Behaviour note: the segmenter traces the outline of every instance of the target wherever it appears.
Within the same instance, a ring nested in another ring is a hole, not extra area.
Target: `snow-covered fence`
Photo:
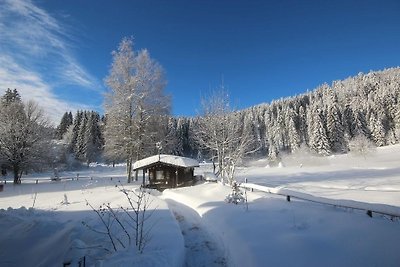
[[[286,197],[286,200],[289,201],[293,198],[301,200],[308,201],[320,204],[329,205],[341,208],[346,208],[365,211],[368,216],[372,217],[374,213],[382,215],[389,216],[391,220],[400,219],[400,209],[399,207],[383,204],[372,203],[368,203],[351,200],[340,200],[314,196],[306,193],[298,192],[287,189],[263,186],[251,183],[242,183],[238,186],[247,189],[255,190],[272,194],[279,195]]]

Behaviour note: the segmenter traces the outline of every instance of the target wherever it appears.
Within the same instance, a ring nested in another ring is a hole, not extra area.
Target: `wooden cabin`
[[[199,162],[193,159],[172,155],[161,154],[149,157],[135,162],[133,166],[133,169],[137,178],[142,176],[143,186],[160,190],[168,188],[180,187],[190,185],[192,185],[194,181],[194,168],[199,166]]]

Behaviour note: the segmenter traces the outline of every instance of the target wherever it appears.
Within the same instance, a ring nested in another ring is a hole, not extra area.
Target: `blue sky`
[[[200,98],[219,86],[222,80],[230,93],[232,101],[237,108],[243,108],[310,90],[323,83],[345,78],[356,74],[400,65],[400,1],[340,1],[219,1],[215,0],[193,1],[147,1],[61,0],[41,1],[0,0],[0,92],[8,88],[18,88],[23,98],[36,100],[47,110],[53,120],[57,121],[65,111],[80,109],[94,109],[102,112],[103,94],[107,89],[103,81],[108,72],[112,60],[111,53],[124,36],[134,36],[135,49],[147,48],[152,56],[164,67],[168,83],[166,91],[172,95],[174,115],[196,115],[199,108]]]

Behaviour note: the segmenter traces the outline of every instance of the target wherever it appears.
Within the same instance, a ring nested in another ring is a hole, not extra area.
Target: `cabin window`
[[[164,178],[163,171],[161,170],[157,170],[156,173],[156,179],[159,180],[163,180]]]

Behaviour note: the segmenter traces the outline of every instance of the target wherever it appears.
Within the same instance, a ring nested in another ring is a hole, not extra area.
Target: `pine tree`
[[[377,146],[383,146],[386,144],[385,139],[385,133],[384,128],[382,122],[378,117],[378,116],[374,111],[371,115],[370,119],[370,123],[371,135],[374,141]]]
[[[354,136],[357,136],[362,135],[369,139],[370,137],[370,131],[369,131],[365,115],[365,112],[362,110],[358,110],[355,117],[354,130]]]
[[[325,118],[324,114],[322,110],[318,108],[316,108],[314,112],[315,112],[315,117],[312,122],[311,131],[312,138],[310,138],[311,143],[310,144],[311,149],[315,151],[317,154],[325,156],[330,154],[331,152],[330,146],[328,138],[327,133],[325,122]]]
[[[56,138],[59,140],[61,140],[66,132],[69,126],[73,124],[73,117],[71,112],[65,112],[61,120],[59,125],[56,130]]]
[[[308,134],[307,119],[305,109],[303,106],[300,106],[299,109],[299,131],[300,143],[308,144],[309,142]]]
[[[280,158],[280,154],[278,149],[276,145],[272,140],[269,145],[268,152],[268,157],[269,165],[271,166],[275,166],[279,163],[281,159]]]
[[[2,95],[1,101],[3,105],[7,105],[13,103],[21,103],[21,97],[17,90],[15,89],[12,90],[8,88],[3,96]]]
[[[72,127],[72,134],[71,141],[69,145],[69,152],[74,153],[76,148],[77,141],[80,127],[83,117],[83,111],[77,111],[72,125],[69,126]]]
[[[85,112],[82,112],[82,117],[79,126],[79,130],[78,130],[76,142],[74,150],[75,158],[81,161],[85,161],[85,156],[87,147],[86,138],[86,134],[88,126],[88,115],[87,111],[83,111]]]
[[[342,153],[346,152],[346,148],[347,146],[345,142],[344,130],[341,113],[338,106],[337,102],[335,101],[328,107],[327,116],[327,132],[330,144],[330,148],[331,147],[333,152],[338,153]]]
[[[287,130],[289,144],[291,153],[292,152],[294,152],[298,150],[300,146],[300,137],[296,128],[296,115],[294,110],[293,109],[289,109],[286,120],[287,122],[288,132]]]
[[[354,137],[356,133],[355,130],[355,119],[353,111],[350,104],[346,104],[343,113],[343,122],[344,134],[348,136],[348,139],[350,139]]]
[[[94,161],[100,157],[100,153],[102,149],[103,145],[103,141],[102,134],[100,128],[100,115],[96,112],[92,111],[88,113],[88,120],[86,126],[84,137],[85,149],[83,155],[84,161],[88,164]]]

